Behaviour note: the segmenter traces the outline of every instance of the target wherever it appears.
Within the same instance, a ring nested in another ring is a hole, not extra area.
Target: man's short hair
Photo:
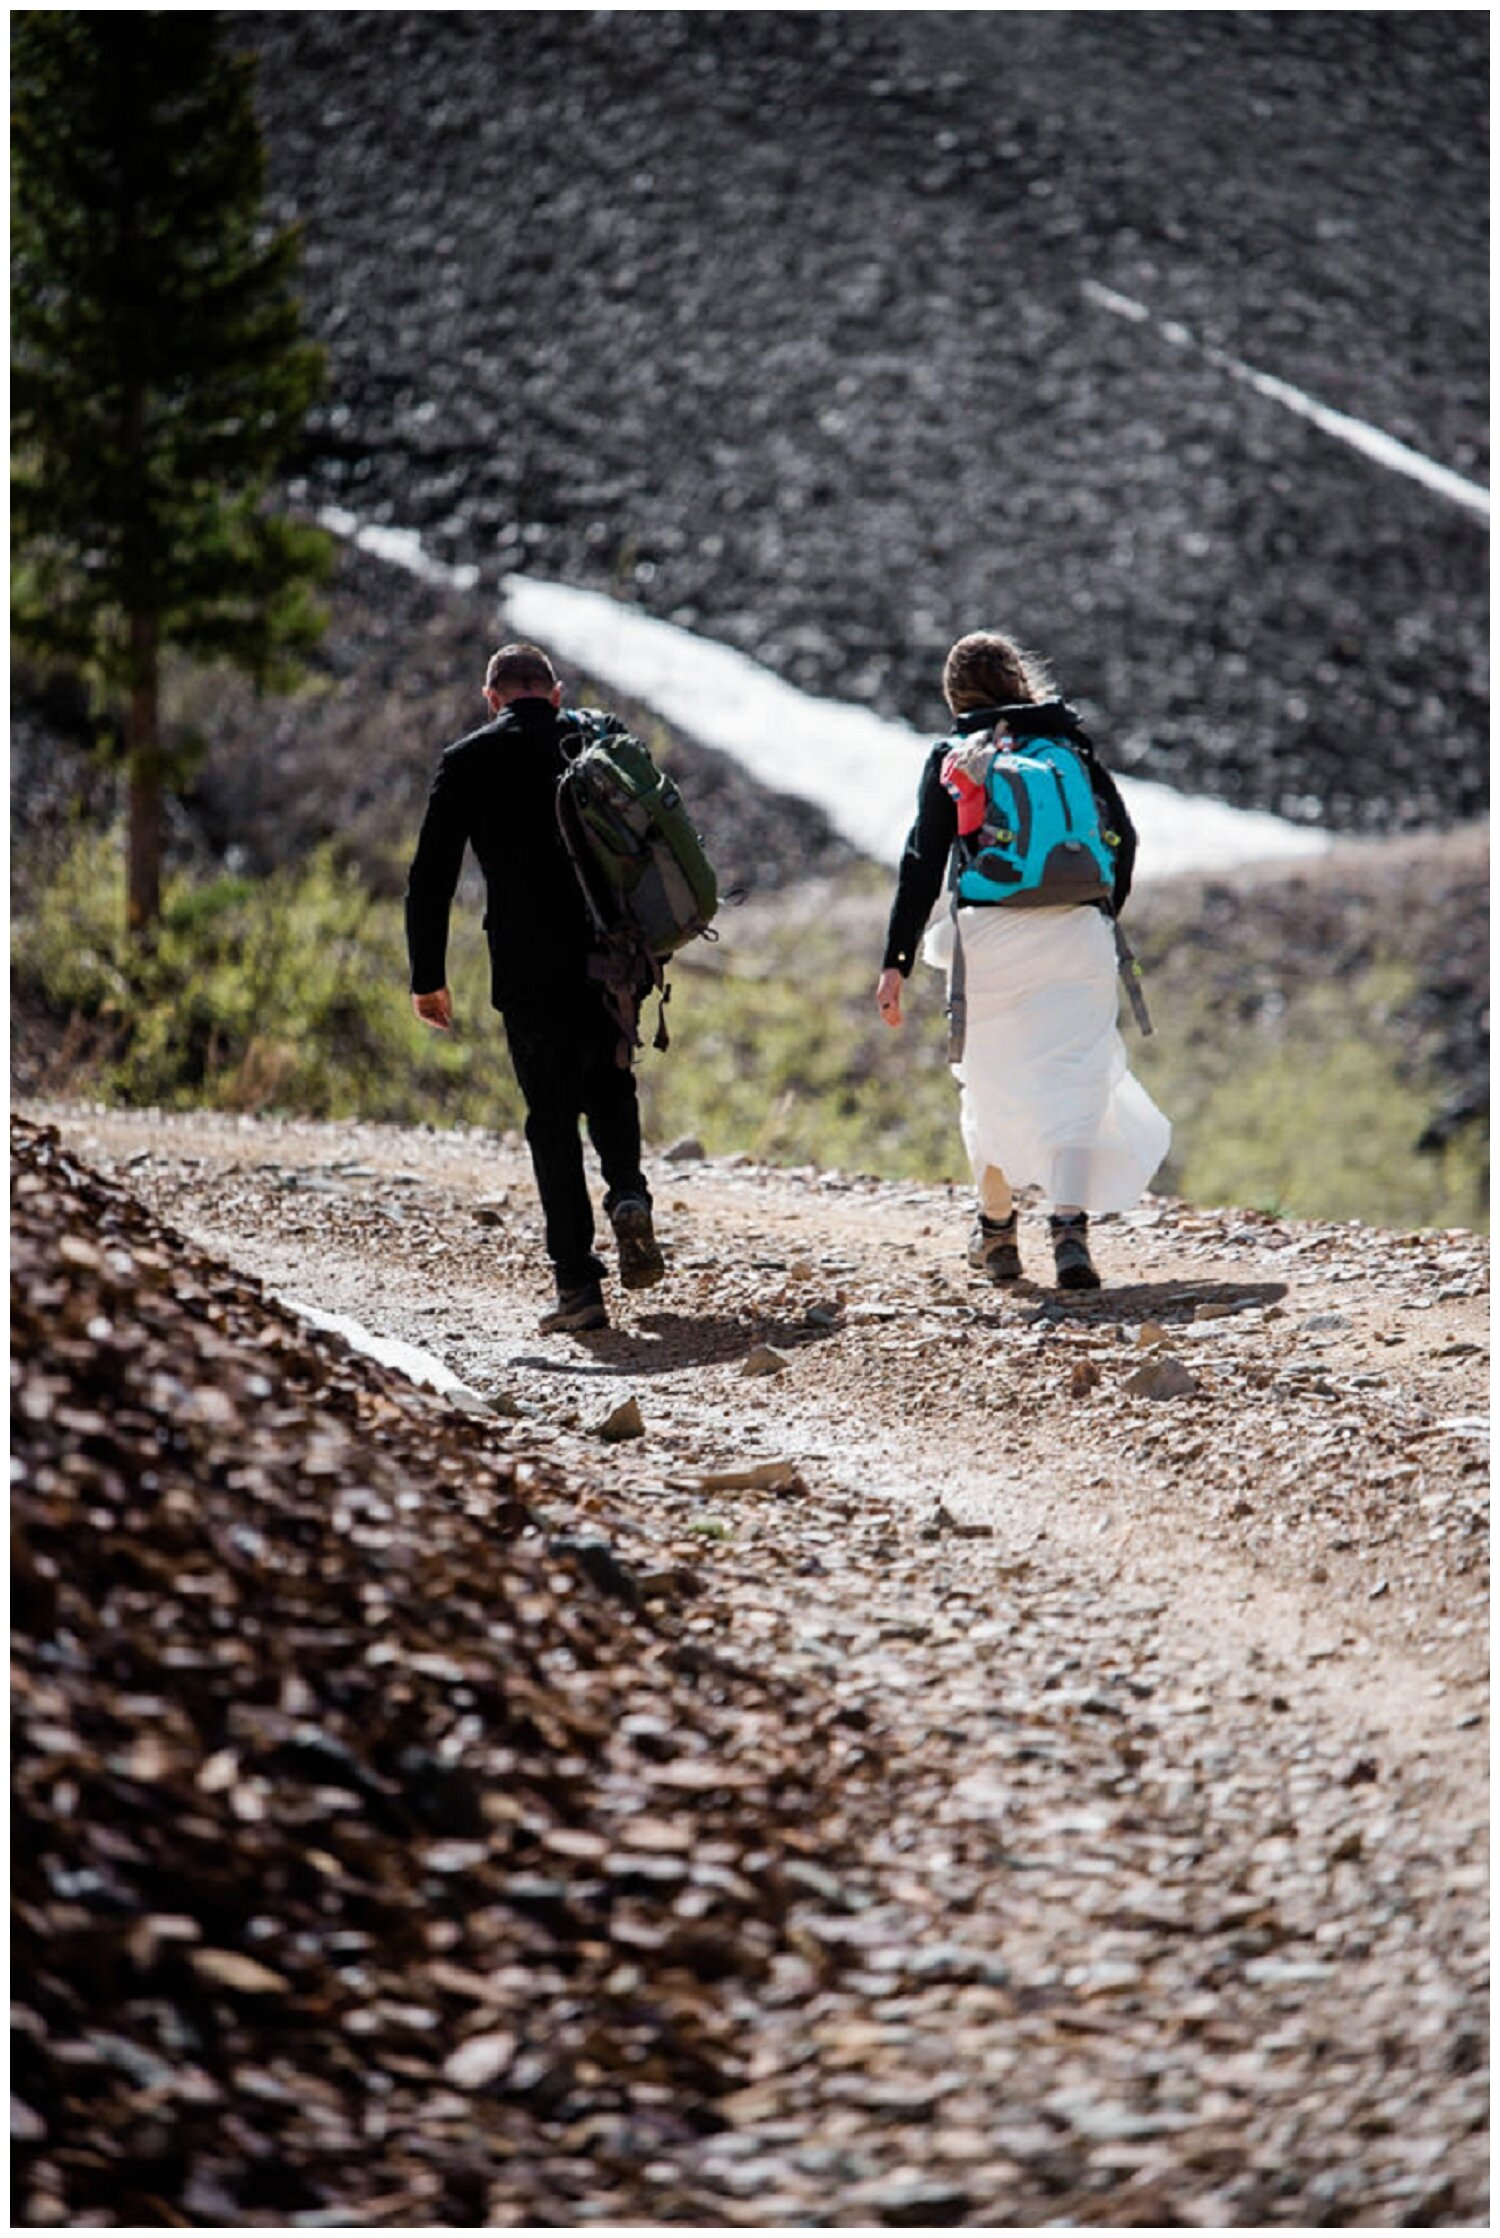
[[[491,656],[486,673],[486,688],[504,693],[531,692],[551,693],[559,681],[548,656],[536,645],[524,641],[503,646]]]
[[[1053,688],[1042,661],[997,632],[983,631],[969,634],[954,643],[944,664],[943,689],[947,703],[954,714],[987,707],[1039,701]]]

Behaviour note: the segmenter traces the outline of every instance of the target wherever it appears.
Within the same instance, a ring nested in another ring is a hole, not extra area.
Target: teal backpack
[[[1048,907],[1110,903],[1114,887],[1113,853],[1101,827],[1098,805],[1080,753],[1063,738],[1032,737],[1011,748],[991,750],[983,782],[983,820],[978,831],[957,843],[955,890],[959,904],[1020,907]],[[955,740],[960,749],[976,744],[972,738]]]
[[[556,793],[559,827],[585,901],[595,938],[590,966],[622,1031],[622,1063],[639,1047],[639,1005],[654,986],[661,998],[655,1047],[667,1048],[665,966],[673,955],[695,937],[717,938],[711,927],[719,899],[715,872],[674,781],[658,770],[647,748],[613,717],[595,709],[564,709],[564,750],[572,749]]]

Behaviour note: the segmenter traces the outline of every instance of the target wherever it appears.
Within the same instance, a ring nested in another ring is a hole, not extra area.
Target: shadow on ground
[[[746,1358],[758,1344],[786,1352],[825,1340],[832,1330],[814,1329],[801,1322],[756,1319],[753,1324],[737,1316],[660,1313],[644,1317],[630,1329],[616,1328],[580,1333],[575,1339],[589,1357],[563,1359],[535,1354],[513,1355],[508,1363],[513,1368],[576,1376],[651,1375],[698,1366],[721,1365]]]
[[[1200,1318],[1230,1317],[1242,1312],[1264,1309],[1283,1300],[1289,1294],[1285,1283],[1232,1284],[1184,1280],[1103,1288],[1093,1293],[1050,1291],[1037,1297],[1028,1317],[1035,1321],[1079,1321],[1095,1326],[1154,1319],[1164,1325],[1192,1323],[1200,1317],[1200,1308],[1211,1309]],[[984,1320],[998,1326],[999,1316],[985,1315]]]

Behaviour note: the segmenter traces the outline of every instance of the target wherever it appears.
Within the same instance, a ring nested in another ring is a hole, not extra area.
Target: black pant
[[[605,1270],[594,1252],[594,1212],[585,1173],[579,1119],[585,1121],[604,1176],[606,1214],[627,1196],[651,1197],[641,1169],[641,1133],[634,1072],[617,1061],[619,1034],[593,986],[583,981],[545,996],[505,1002],[502,1011],[513,1065],[527,1110],[525,1131],[542,1206],[546,1246],[559,1289],[573,1289],[600,1278]]]

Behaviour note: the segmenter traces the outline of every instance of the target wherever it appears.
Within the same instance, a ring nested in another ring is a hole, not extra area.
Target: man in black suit
[[[413,1008],[435,1030],[448,1030],[454,1015],[445,972],[449,917],[466,844],[472,846],[485,878],[493,1004],[501,1014],[527,1114],[526,1130],[558,1297],[539,1325],[545,1331],[579,1331],[607,1326],[602,1264],[594,1251],[594,1213],[585,1176],[579,1119],[585,1121],[606,1182],[605,1210],[615,1234],[621,1283],[631,1290],[661,1281],[666,1268],[653,1229],[650,1192],[641,1169],[641,1132],[634,1073],[618,1056],[618,1032],[588,971],[591,937],[586,907],[558,827],[555,795],[571,744],[561,715],[562,687],[546,654],[532,644],[508,644],[489,661],[483,693],[493,719],[446,749],[433,784],[407,885],[406,918]]]

